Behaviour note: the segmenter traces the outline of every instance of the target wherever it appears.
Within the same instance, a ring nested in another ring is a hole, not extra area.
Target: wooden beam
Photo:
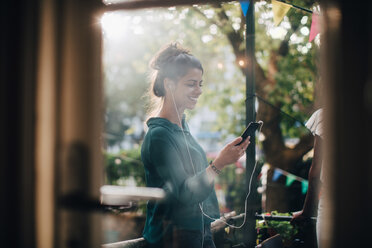
[[[221,0],[207,0],[203,1],[199,0],[129,0],[124,2],[112,4],[108,4],[104,6],[104,10],[106,11],[125,10],[130,10],[148,8],[156,8],[165,7],[182,6],[199,4],[202,5],[207,4],[211,4],[225,2],[229,2],[231,1]]]

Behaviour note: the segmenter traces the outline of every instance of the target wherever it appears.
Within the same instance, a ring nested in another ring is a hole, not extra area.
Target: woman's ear
[[[166,89],[174,91],[175,87],[173,80],[168,79],[170,78],[165,78],[164,81],[164,85]]]

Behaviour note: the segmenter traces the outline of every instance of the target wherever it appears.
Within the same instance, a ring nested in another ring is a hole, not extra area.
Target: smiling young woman
[[[185,109],[194,109],[202,92],[203,74],[203,68],[199,60],[176,42],[166,46],[157,53],[149,65],[153,70],[150,91],[152,95],[152,102],[158,101],[158,105],[154,104],[149,118],[146,123],[149,128],[141,148],[141,157],[144,164],[147,186],[161,188],[167,192],[167,199],[161,203],[149,202],[147,206],[147,216],[143,235],[147,242],[149,247],[186,247],[190,248],[203,247],[215,247],[210,230],[210,223],[220,217],[216,194],[214,190],[214,179],[224,167],[235,162],[243,155],[249,144],[249,139],[236,146],[241,140],[241,136],[237,138],[223,148],[214,161],[208,163],[205,152],[190,133],[184,113]]]

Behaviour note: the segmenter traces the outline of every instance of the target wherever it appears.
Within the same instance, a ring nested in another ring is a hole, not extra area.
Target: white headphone
[[[170,84],[172,85],[168,85],[168,89],[169,89],[172,95],[174,94],[172,93],[176,90],[175,89],[174,85]]]
[[[173,81],[167,78],[163,81],[165,81],[164,83],[167,89],[168,88],[169,90],[173,90],[173,92],[175,88],[174,83]]]

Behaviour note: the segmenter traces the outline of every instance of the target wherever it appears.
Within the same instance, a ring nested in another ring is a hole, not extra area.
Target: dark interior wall
[[[58,157],[58,161],[49,165],[60,168],[64,174],[55,176],[62,179],[58,185],[43,184],[43,187],[49,187],[60,195],[47,199],[48,203],[67,195],[69,189],[78,186],[86,191],[86,195],[98,201],[102,175],[101,171],[99,138],[100,132],[100,108],[101,63],[100,32],[99,25],[93,25],[97,22],[98,8],[103,5],[99,0],[71,1],[50,0],[58,8],[50,10],[57,25],[51,24],[55,29],[48,39],[57,50],[57,56],[45,58],[51,59],[50,63],[57,65],[56,71],[49,72],[46,68],[38,67],[40,61],[38,48],[40,48],[41,13],[47,1],[22,1],[9,1],[2,3],[0,10],[2,29],[0,37],[0,114],[1,118],[0,127],[1,138],[0,161],[0,247],[36,247],[36,243],[41,244],[42,234],[38,235],[42,224],[36,221],[36,182],[38,176],[35,163],[35,141],[36,124],[40,123],[36,115],[37,77],[40,72],[52,74],[50,84],[54,84],[64,92],[58,92],[58,96],[49,102],[60,107],[57,117],[52,117],[57,125],[55,135],[64,150],[75,142],[84,144],[90,152],[92,163],[82,163],[78,165],[87,170],[77,175],[73,174],[76,168],[64,158]],[[57,245],[43,247],[64,247],[68,244],[73,247],[76,234],[81,234],[78,238],[86,245],[81,247],[97,247],[100,242],[100,224],[99,216],[56,205],[57,221],[53,223],[57,230],[52,230]],[[61,149],[51,151],[57,154],[62,154]]]
[[[326,149],[327,164],[323,165],[330,167],[328,179],[330,184],[330,207],[328,215],[330,222],[330,230],[327,234],[326,247],[367,247],[369,243],[372,217],[369,213],[372,208],[372,162],[371,158],[372,118],[372,19],[370,13],[372,9],[371,1],[361,2],[363,1],[352,2],[345,0],[326,0],[322,2],[326,10],[325,17],[324,47],[322,60],[327,86],[326,102],[329,140]]]
[[[340,24],[333,30],[331,26],[325,34],[326,49],[323,58],[326,65],[328,82],[327,103],[329,107],[330,133],[331,140],[329,150],[330,164],[333,172],[332,189],[332,235],[327,247],[362,247],[369,242],[372,218],[369,212],[372,207],[372,143],[372,74],[372,28],[371,1],[323,0],[322,3],[327,7],[337,6],[341,14]],[[34,156],[35,94],[39,12],[40,1],[35,0],[3,1],[0,11],[2,27],[0,39],[0,143],[0,247],[35,247],[34,182],[35,184]]]
[[[0,44],[0,76],[1,80],[0,89],[0,114],[1,118],[0,127],[1,136],[0,165],[0,238],[2,247],[34,247],[35,243],[34,194],[34,152],[33,148],[34,138],[35,103],[36,67],[38,12],[39,0],[25,1],[20,1],[8,1],[2,2],[0,10],[0,21],[2,25]]]

